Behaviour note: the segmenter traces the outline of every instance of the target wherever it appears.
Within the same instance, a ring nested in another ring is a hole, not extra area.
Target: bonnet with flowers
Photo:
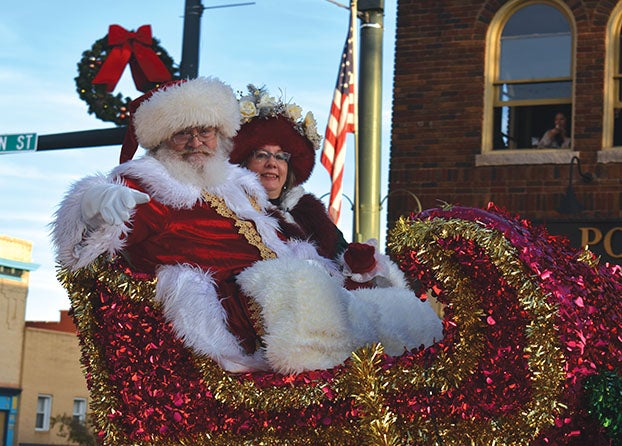
[[[232,162],[238,164],[243,162],[249,158],[253,151],[267,145],[279,145],[283,151],[291,154],[289,165],[295,177],[294,185],[302,184],[309,178],[315,163],[315,151],[320,147],[321,137],[317,131],[317,126],[314,116],[310,111],[303,117],[301,107],[293,102],[270,96],[265,87],[259,88],[249,83],[247,94],[240,94],[239,102],[241,117],[241,128],[233,139],[234,145],[230,158]]]

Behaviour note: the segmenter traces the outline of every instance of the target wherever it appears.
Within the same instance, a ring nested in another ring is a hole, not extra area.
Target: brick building
[[[51,418],[66,415],[84,422],[87,416],[88,402],[88,391],[80,362],[80,350],[75,326],[67,311],[61,311],[60,321],[48,322],[24,321],[30,274],[38,266],[31,262],[31,242],[0,234],[0,336],[2,340],[0,344],[0,446],[68,445],[67,439],[58,435],[60,426],[51,426]]]
[[[621,50],[622,4],[613,0],[509,0],[448,0],[442,1],[398,0],[388,218],[389,227],[400,216],[416,209],[416,200],[407,191],[418,196],[424,209],[445,203],[482,207],[490,201],[524,217],[546,224],[551,232],[565,234],[578,246],[587,245],[606,260],[618,262],[622,259],[622,125]],[[545,132],[552,127],[559,112],[566,115],[566,138],[539,148]]]

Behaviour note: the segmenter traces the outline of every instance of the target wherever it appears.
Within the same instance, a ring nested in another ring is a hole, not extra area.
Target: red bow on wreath
[[[112,92],[120,78],[129,60],[132,76],[137,89],[142,92],[149,87],[145,84],[163,82],[173,79],[171,74],[156,53],[152,49],[153,42],[151,29],[151,25],[143,25],[135,32],[130,32],[118,25],[109,25],[108,43],[111,48],[110,52],[92,83],[97,84],[106,84],[106,92]]]

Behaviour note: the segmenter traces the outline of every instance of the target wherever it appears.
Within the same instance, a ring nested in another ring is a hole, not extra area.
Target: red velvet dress
[[[280,223],[284,235],[288,238],[294,238],[311,241],[316,247],[319,254],[330,259],[337,260],[342,253],[348,249],[349,245],[339,228],[331,221],[324,205],[314,194],[304,193],[294,204],[290,203],[286,210],[280,202],[272,203],[280,207],[281,212],[289,214],[290,218],[294,220],[295,224],[288,222],[281,214]],[[350,290],[375,287],[373,281],[365,282],[355,282],[349,277],[345,277],[344,287]]]
[[[281,223],[285,234],[289,238],[296,238],[313,241],[320,255],[330,259],[335,259],[346,249],[348,245],[339,229],[330,219],[323,203],[312,194],[305,194],[290,208],[284,209],[280,206],[283,211],[290,214],[297,226],[285,223]]]

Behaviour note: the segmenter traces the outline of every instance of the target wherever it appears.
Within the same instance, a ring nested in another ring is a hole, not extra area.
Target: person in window
[[[571,144],[571,140],[567,126],[567,119],[564,113],[558,112],[555,116],[554,123],[554,127],[546,131],[543,135],[538,144],[538,148],[569,148]]]

